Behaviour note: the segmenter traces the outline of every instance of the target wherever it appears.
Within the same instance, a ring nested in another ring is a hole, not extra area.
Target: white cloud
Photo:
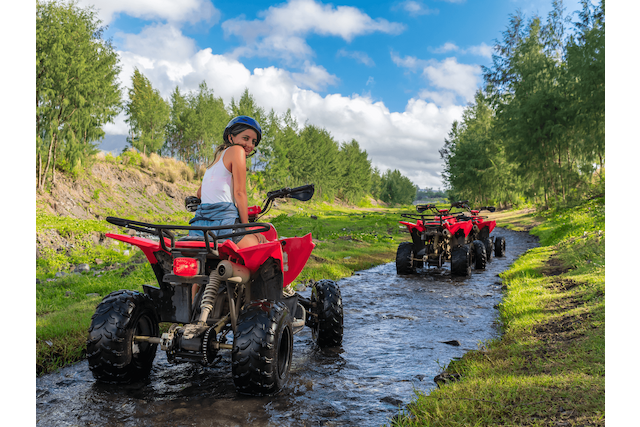
[[[399,8],[407,12],[412,16],[417,16],[431,14],[437,14],[440,12],[436,9],[431,9],[426,6],[421,2],[416,1],[412,0],[407,0],[400,3]],[[398,7],[393,8],[397,9]]]
[[[123,13],[133,17],[150,20],[154,20],[158,19],[176,23],[179,22],[188,22],[193,23],[204,21],[214,24],[219,20],[220,13],[209,0],[182,0],[178,1],[174,0],[79,0],[79,6],[84,7],[93,5],[98,11],[98,16],[103,22],[103,24],[109,24],[119,13]]]
[[[477,46],[473,46],[465,50],[465,53],[468,53],[476,55],[485,57],[490,58],[492,57],[493,49],[494,48],[490,46],[483,42],[481,44]]]
[[[470,54],[490,58],[493,51],[492,47],[483,42],[479,45],[470,47],[466,49],[462,49],[454,43],[450,42],[446,42],[445,44],[437,48],[429,48],[429,51],[439,54],[450,52],[457,52],[461,54]]]
[[[340,49],[337,53],[337,57],[347,57],[352,58],[361,63],[369,67],[375,66],[374,62],[365,52],[357,51],[348,51],[344,49]]]
[[[446,42],[443,46],[439,47],[440,48],[430,49],[430,50],[435,53],[446,53],[452,51],[458,51],[461,49],[455,44],[450,42]]]
[[[462,96],[468,101],[473,100],[475,93],[481,82],[481,67],[476,65],[459,64],[455,58],[446,58],[445,60],[428,66],[423,70],[423,75],[427,77],[431,83],[437,87],[444,89],[448,89]]]
[[[412,71],[421,70],[423,76],[428,83],[436,88],[448,90],[464,98],[466,102],[472,101],[475,93],[481,82],[481,67],[477,65],[471,65],[458,63],[456,57],[447,58],[441,61],[431,60],[424,60],[409,56],[403,58],[391,51],[392,59],[396,65],[406,68]],[[440,94],[439,97],[445,96],[444,94]]]
[[[234,52],[235,57],[261,56],[282,58],[286,60],[305,59],[312,55],[311,49],[306,43],[304,36],[311,34],[340,37],[349,42],[356,36],[378,32],[397,34],[403,31],[405,26],[399,23],[393,23],[381,18],[373,19],[356,8],[348,6],[339,6],[335,7],[311,0],[292,0],[280,6],[272,6],[258,15],[264,19],[248,21],[242,17],[225,21],[222,26],[226,36],[234,35],[242,39],[246,45]]]
[[[329,85],[334,85],[338,83],[338,78],[334,75],[329,74],[324,67],[312,64],[307,61],[304,65],[304,73],[292,73],[293,80],[302,87],[306,87],[318,91],[322,91]]]

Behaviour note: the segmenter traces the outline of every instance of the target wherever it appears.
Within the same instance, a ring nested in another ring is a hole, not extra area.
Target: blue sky
[[[460,118],[463,110],[482,83],[481,67],[490,65],[493,44],[507,27],[509,15],[521,9],[528,18],[537,13],[545,19],[551,7],[551,0],[439,0],[378,2],[356,1],[323,2],[318,0],[290,0],[286,2],[253,1],[163,0],[81,0],[80,6],[94,5],[109,28],[104,37],[112,39],[121,58],[123,87],[129,87],[133,70],[137,66],[167,100],[176,85],[183,92],[194,91],[203,80],[228,104],[232,98],[238,99],[246,86],[261,107],[282,114],[289,108],[300,124],[309,123],[325,128],[340,142],[356,139],[369,155],[373,165],[381,170],[398,169],[420,187],[441,187],[441,161],[438,153],[453,121]],[[118,140],[121,145],[128,128],[122,115],[115,123],[104,126],[109,138],[102,148],[111,149]],[[580,8],[578,0],[564,1],[567,14]]]

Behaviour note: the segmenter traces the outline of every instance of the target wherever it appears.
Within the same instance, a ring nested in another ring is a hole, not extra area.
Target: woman
[[[214,160],[209,166],[206,171],[201,185],[197,192],[197,197],[202,199],[194,217],[189,224],[193,226],[209,226],[228,225],[238,223],[248,223],[248,204],[246,186],[246,158],[253,152],[260,142],[262,134],[261,127],[253,118],[246,116],[239,116],[232,119],[227,125],[223,134],[223,144],[219,145],[214,154]],[[230,238],[239,248],[243,248],[267,242],[266,238],[260,233],[241,236],[234,236]],[[190,230],[189,236],[204,235],[201,230]],[[228,234],[233,230],[215,230],[217,235]],[[228,239],[221,239],[220,242]]]

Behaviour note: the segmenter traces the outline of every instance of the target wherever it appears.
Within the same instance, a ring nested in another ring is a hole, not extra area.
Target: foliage
[[[55,168],[76,172],[82,165],[86,165],[91,155],[97,151],[94,143],[105,135],[100,126],[113,120],[120,110],[120,90],[117,79],[120,69],[116,52],[110,42],[102,39],[103,30],[93,8],[79,8],[75,2],[53,1],[46,2],[38,0],[36,4],[36,161],[37,189],[44,189],[47,182],[55,183]]]
[[[222,143],[222,137],[224,129],[230,118],[226,110],[222,99],[215,96],[212,90],[207,87],[206,82],[201,82],[198,92],[191,92],[183,96],[177,86],[171,97],[171,104],[170,121],[167,126],[167,137],[163,152],[192,165],[207,165],[213,161],[214,147]]]
[[[386,203],[395,204],[408,204],[412,202],[416,194],[417,188],[408,178],[404,176],[397,170],[388,170],[381,176],[379,198]]]
[[[155,152],[160,152],[165,140],[165,128],[169,120],[169,106],[162,98],[158,90],[153,88],[149,80],[136,67],[132,76],[132,87],[128,92],[129,101],[125,104],[125,111],[128,117],[124,120],[130,125],[131,133],[127,140],[135,148],[145,154]]]
[[[510,21],[501,41],[495,43],[492,67],[484,67],[485,88],[476,95],[475,102],[465,109],[461,122],[455,122],[440,153],[444,163],[443,178],[452,198],[473,200],[482,204],[514,205],[522,201],[532,201],[547,208],[591,197],[594,177],[604,182],[604,1],[597,8],[584,0],[579,22],[573,23],[578,32],[567,37],[565,27],[568,21],[561,1],[554,0],[552,10],[544,23],[538,15],[527,21],[520,11],[510,17]]]

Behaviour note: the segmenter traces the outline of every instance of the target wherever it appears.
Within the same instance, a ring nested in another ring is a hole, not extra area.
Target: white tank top
[[[202,183],[201,196],[202,203],[212,203],[227,202],[235,204],[235,201],[233,195],[233,177],[230,171],[228,171],[223,161],[226,148],[217,162],[205,172]]]

